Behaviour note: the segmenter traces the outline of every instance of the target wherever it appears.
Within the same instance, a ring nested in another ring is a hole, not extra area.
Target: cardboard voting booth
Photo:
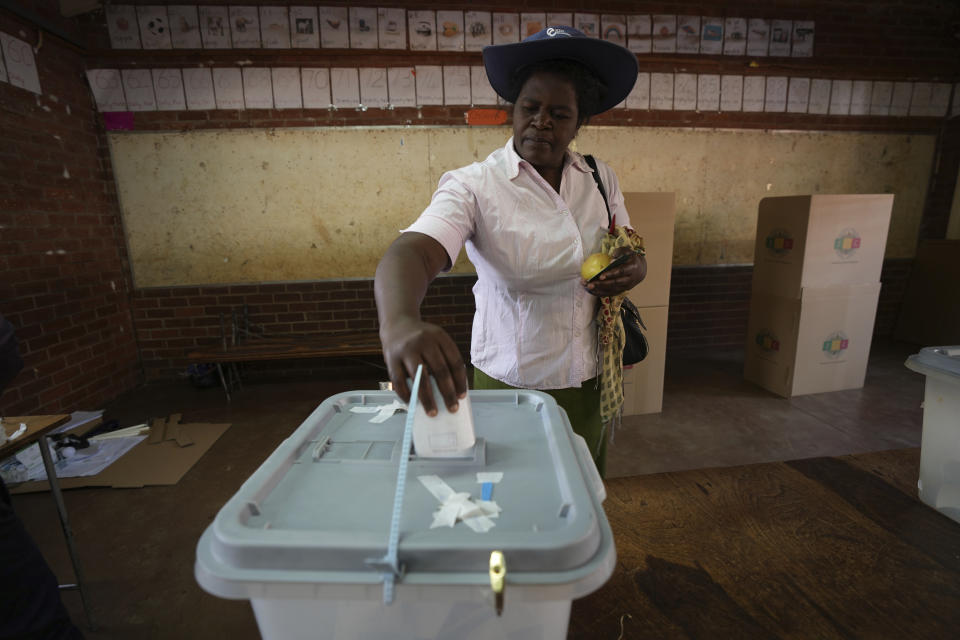
[[[664,378],[665,356],[672,262],[675,213],[675,194],[671,192],[663,193],[624,193],[625,204],[635,230],[643,237],[646,250],[647,277],[628,294],[638,309],[647,329],[645,333],[650,346],[649,354],[645,360],[624,370],[623,380],[624,386],[624,416],[661,412]]]
[[[759,205],[752,288],[754,294],[764,294],[799,300],[803,288],[878,282],[882,266],[894,196],[890,194],[870,194],[866,195],[814,195],[764,198]]]
[[[775,197],[760,201],[752,291],[745,357],[745,378],[783,397],[862,387],[864,381],[880,289],[879,280],[894,195],[886,194]]]

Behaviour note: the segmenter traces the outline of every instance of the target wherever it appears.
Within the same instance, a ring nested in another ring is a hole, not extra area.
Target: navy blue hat
[[[552,59],[564,59],[576,61],[584,65],[600,79],[607,89],[607,95],[594,113],[584,115],[594,115],[610,109],[624,100],[635,84],[638,74],[638,62],[635,54],[623,47],[611,42],[586,36],[583,32],[567,26],[550,26],[518,43],[488,46],[483,49],[483,58],[489,82],[500,97],[509,102],[514,102],[517,96],[510,94],[512,79],[516,70],[529,64]]]

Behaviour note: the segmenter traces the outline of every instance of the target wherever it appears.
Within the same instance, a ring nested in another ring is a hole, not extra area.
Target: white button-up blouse
[[[596,359],[597,340],[595,318],[598,300],[580,285],[580,267],[587,256],[598,251],[607,227],[606,209],[589,167],[580,154],[567,151],[559,194],[514,150],[512,137],[503,148],[497,149],[484,160],[444,174],[429,206],[405,232],[419,232],[434,238],[445,248],[452,264],[463,246],[479,277],[474,289],[476,311],[472,329],[471,358],[473,365],[494,378],[515,387],[541,389],[580,387],[582,382],[597,376]],[[608,166],[598,160],[598,167],[617,225],[631,225],[616,176]]]

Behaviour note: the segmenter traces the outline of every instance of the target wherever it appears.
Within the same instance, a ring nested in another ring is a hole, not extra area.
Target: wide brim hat
[[[590,37],[578,30],[567,26],[550,26],[518,43],[487,46],[483,50],[483,58],[489,82],[498,95],[508,102],[514,102],[517,96],[510,95],[513,76],[517,69],[531,64],[552,59],[566,59],[581,63],[596,75],[606,87],[607,94],[595,112],[586,115],[595,115],[610,109],[623,101],[632,89],[638,77],[638,62],[635,54],[624,47],[608,41]]]

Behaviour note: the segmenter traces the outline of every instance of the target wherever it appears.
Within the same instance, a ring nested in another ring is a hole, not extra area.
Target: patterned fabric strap
[[[620,309],[625,293],[615,296],[602,298],[597,317],[598,335],[598,368],[601,391],[601,420],[605,425],[620,416],[623,403],[622,370],[622,358],[625,336],[620,314]],[[601,242],[601,252],[611,255],[620,247],[628,247],[635,251],[643,250],[643,240],[633,229],[617,226],[614,233],[606,235]]]

